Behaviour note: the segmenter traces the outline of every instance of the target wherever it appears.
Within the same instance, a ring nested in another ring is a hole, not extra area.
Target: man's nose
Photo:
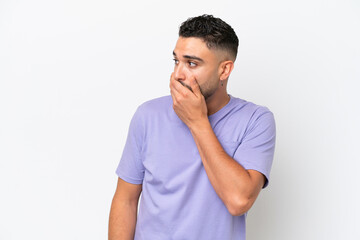
[[[175,80],[180,81],[184,81],[186,78],[184,72],[183,66],[181,64],[177,64],[179,65],[175,66],[174,72],[174,76]]]

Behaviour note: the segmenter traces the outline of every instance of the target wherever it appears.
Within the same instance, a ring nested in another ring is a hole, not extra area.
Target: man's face
[[[179,37],[173,52],[175,64],[174,69],[173,77],[185,86],[190,89],[190,83],[192,78],[196,79],[200,87],[201,92],[206,99],[212,95],[219,87],[219,69],[220,59],[218,54],[213,50],[208,49],[205,42],[199,38],[190,37],[188,38]]]

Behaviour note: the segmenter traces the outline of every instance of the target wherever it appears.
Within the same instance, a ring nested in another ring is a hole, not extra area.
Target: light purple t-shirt
[[[138,107],[131,121],[127,138],[120,162],[116,170],[116,174],[125,181],[135,184],[143,184],[134,240],[245,240],[245,222],[246,214],[239,216],[232,216],[211,185],[204,168],[196,145],[190,131],[173,110],[171,94],[145,102]],[[266,178],[265,188],[267,186],[274,153],[275,141],[275,123],[273,114],[265,107],[234,97],[229,94],[230,100],[223,108],[208,117],[214,132],[227,154],[237,161],[246,169],[254,169],[264,174]]]

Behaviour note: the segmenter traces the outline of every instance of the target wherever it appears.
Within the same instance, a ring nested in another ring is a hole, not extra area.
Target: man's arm
[[[191,84],[192,92],[184,87],[177,81],[171,78],[170,85],[171,93],[173,100],[173,108],[179,117],[189,128],[192,134],[196,144],[206,172],[211,183],[217,194],[224,203],[230,213],[235,216],[241,215],[248,211],[253,204],[265,182],[265,176],[261,173],[257,171],[244,169],[237,161],[232,158],[225,152],[213,131],[207,116],[207,107],[204,98],[196,81],[192,79]]]
[[[241,215],[248,211],[255,201],[265,182],[265,177],[260,172],[253,170],[246,170],[237,162],[226,153],[219,142],[210,125],[209,121],[204,121],[203,123],[190,129],[198,149],[206,172],[211,183],[219,197],[224,203],[231,214],[235,216]]]
[[[139,197],[142,190],[142,184],[132,184],[125,181],[120,178],[118,178],[117,188],[112,201],[109,219],[109,223],[108,240],[134,240],[135,229],[137,217],[137,209]]]

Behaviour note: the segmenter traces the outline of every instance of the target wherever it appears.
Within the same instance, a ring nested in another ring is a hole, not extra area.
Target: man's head
[[[226,82],[233,67],[237,55],[238,39],[233,29],[226,23],[220,19],[209,15],[204,15],[191,18],[181,24],[179,31],[179,38],[173,53],[175,62],[174,74],[174,78],[189,88],[190,82],[192,78],[196,79],[200,85],[200,89],[206,100],[217,91],[222,91],[226,94]],[[221,83],[225,83],[225,87]]]
[[[235,61],[237,55],[237,51],[239,42],[238,38],[232,27],[225,22],[219,18],[216,18],[211,15],[204,15],[196,17],[190,18],[186,21],[181,24],[179,31],[179,37],[189,38],[190,37],[194,37],[202,39],[206,44],[209,49],[222,50],[228,54],[228,59],[234,61]]]

